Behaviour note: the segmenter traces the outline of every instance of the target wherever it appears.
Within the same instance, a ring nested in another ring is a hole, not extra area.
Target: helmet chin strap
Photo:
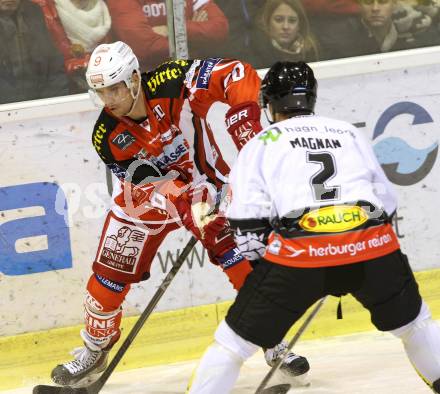
[[[273,117],[268,107],[263,107],[263,112],[269,124],[273,124],[276,122],[273,119]]]
[[[141,93],[141,79],[139,74],[136,70],[136,72],[139,77],[138,85],[137,86],[137,91],[135,95],[134,93],[134,89],[135,87],[132,81],[131,80],[130,93],[133,99],[133,102],[131,107],[125,116],[131,117],[130,116],[138,101],[140,96],[141,96],[140,91]]]

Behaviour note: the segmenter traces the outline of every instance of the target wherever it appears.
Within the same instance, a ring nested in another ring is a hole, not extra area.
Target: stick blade
[[[89,392],[86,387],[82,388],[74,388],[67,386],[63,387],[59,386],[41,385],[38,385],[33,388],[33,394],[89,394]]]
[[[272,386],[262,390],[263,391],[259,391],[259,394],[286,394],[290,390],[291,386],[290,384],[279,384]]]

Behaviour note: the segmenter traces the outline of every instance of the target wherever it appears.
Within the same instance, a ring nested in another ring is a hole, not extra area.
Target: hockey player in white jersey
[[[377,161],[369,143],[356,128],[349,123],[314,115],[317,85],[312,69],[305,63],[278,62],[268,71],[261,88],[263,101],[276,123],[259,133],[243,148],[231,173],[232,202],[227,212],[241,251],[248,259],[258,261],[215,334],[215,341],[205,353],[188,389],[191,394],[224,394],[230,392],[238,376],[242,363],[261,347],[270,348],[280,341],[291,327],[313,303],[326,295],[352,294],[370,313],[373,324],[381,331],[387,331],[401,339],[408,357],[420,376],[436,393],[440,393],[440,328],[432,319],[428,307],[421,298],[416,281],[406,257],[401,251],[390,220],[396,209],[396,194]]]

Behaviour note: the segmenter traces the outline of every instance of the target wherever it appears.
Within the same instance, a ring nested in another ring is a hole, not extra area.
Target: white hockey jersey
[[[390,222],[390,218],[397,206],[395,191],[380,166],[369,143],[359,130],[347,122],[312,115],[291,118],[275,124],[264,130],[243,148],[230,174],[230,184],[232,191],[232,199],[227,215],[236,231],[237,241],[246,257],[254,259],[263,253],[266,259],[282,264],[300,267],[314,267],[339,265],[362,261],[382,256],[400,248]],[[267,221],[271,226],[269,239],[251,228],[262,228],[261,222],[255,225],[255,219]]]

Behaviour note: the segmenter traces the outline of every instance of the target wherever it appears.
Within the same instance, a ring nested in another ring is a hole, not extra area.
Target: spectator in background
[[[336,34],[347,21],[351,17],[357,17],[359,14],[359,4],[358,0],[301,0],[308,15],[311,30],[317,39],[320,50],[320,60],[336,58],[338,56],[332,52],[333,47],[339,43],[334,41],[335,37],[346,40],[350,37],[339,37],[339,34]]]
[[[314,38],[311,34],[307,17],[300,1],[298,0],[267,0],[259,17],[260,25],[260,32],[254,35],[251,39],[249,50],[249,55],[247,59],[255,68],[263,68],[268,67],[275,61],[314,61],[318,60],[318,49]]]
[[[141,64],[141,69],[151,70],[156,66],[169,58],[169,50],[166,5],[165,0],[106,0],[112,18],[113,30],[117,38],[125,42],[133,49]],[[218,6],[211,0],[186,0],[186,8],[185,13],[187,21],[187,32],[190,58],[202,58],[212,56],[218,56],[218,47],[226,40],[228,32],[228,21]]]
[[[439,9],[440,5],[437,0],[401,0],[397,5],[393,15],[393,20],[399,35],[408,37],[409,41],[413,38],[417,40],[418,44],[421,46],[439,45]]]
[[[87,91],[88,87],[84,75],[91,53],[96,46],[102,43],[112,41],[109,33],[111,26],[111,18],[106,3],[102,0],[32,0],[42,8],[45,18],[47,26],[59,50],[63,53],[64,57],[65,70],[69,78],[70,86],[70,93],[79,93]]]
[[[251,37],[258,32],[257,16],[265,4],[265,0],[216,0],[216,3],[225,15],[229,24],[229,35],[223,46],[219,50],[219,54],[223,57],[228,58],[244,58],[245,54],[249,47]]]
[[[415,48],[423,45],[423,40],[421,35],[415,36],[409,32],[404,34],[400,33],[393,17],[400,6],[397,0],[359,0],[359,16],[353,16],[333,26],[331,31],[326,32],[327,36],[324,46],[324,59],[340,58]]]
[[[68,94],[68,82],[64,72],[62,55],[55,47],[46,26],[42,12],[38,6],[29,0],[0,0],[0,103],[8,103],[64,95]]]

